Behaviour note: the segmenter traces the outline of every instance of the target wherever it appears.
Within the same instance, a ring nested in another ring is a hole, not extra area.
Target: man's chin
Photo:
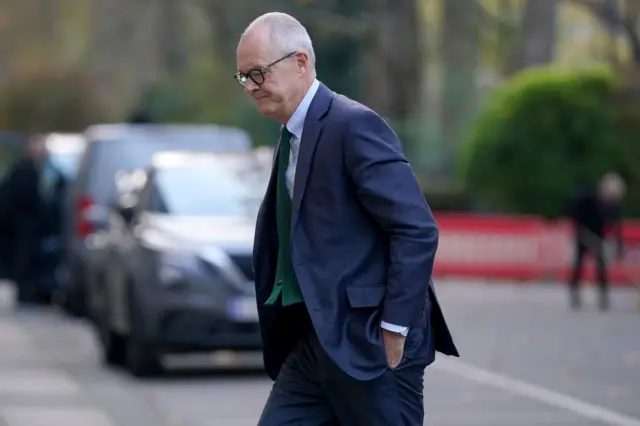
[[[276,111],[276,106],[271,100],[267,99],[264,99],[260,100],[256,100],[255,103],[258,109],[261,114],[267,117],[269,117],[273,116]]]

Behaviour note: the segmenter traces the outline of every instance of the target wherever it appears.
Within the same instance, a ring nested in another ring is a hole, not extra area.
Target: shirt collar
[[[319,81],[315,79],[312,85],[285,126],[289,132],[300,141],[301,137],[307,113],[311,103],[319,87]]]

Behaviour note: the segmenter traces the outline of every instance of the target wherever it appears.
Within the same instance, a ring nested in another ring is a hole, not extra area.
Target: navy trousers
[[[338,367],[322,348],[310,324],[284,363],[269,396],[257,426],[416,426],[423,425],[424,417],[423,393],[424,385],[424,368],[434,360],[419,356],[405,357],[397,368],[387,370],[382,376],[370,381],[359,381],[348,375]]]

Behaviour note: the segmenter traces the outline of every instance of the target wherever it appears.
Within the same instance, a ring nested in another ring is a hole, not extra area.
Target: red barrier
[[[529,216],[496,216],[450,213],[435,214],[440,230],[440,241],[434,273],[438,276],[462,276],[495,279],[534,280],[567,280],[571,271],[574,247],[570,226],[565,222],[549,223],[540,218]],[[611,281],[617,284],[629,284],[634,281],[640,281],[640,222],[626,222],[623,228],[626,250],[626,255],[622,262],[612,262],[610,270]],[[588,260],[584,270],[586,280],[592,280],[596,277],[592,262]]]

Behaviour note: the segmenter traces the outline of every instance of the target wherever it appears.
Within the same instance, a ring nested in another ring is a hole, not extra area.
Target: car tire
[[[161,361],[161,352],[154,344],[143,339],[139,328],[142,322],[140,317],[138,305],[133,290],[133,285],[130,280],[127,290],[129,302],[130,324],[130,332],[126,344],[126,358],[125,363],[127,371],[132,375],[139,378],[150,377],[158,375],[163,372],[163,367]]]
[[[83,268],[79,264],[73,268],[70,268],[68,278],[64,284],[59,289],[63,296],[58,298],[61,300],[63,309],[69,316],[81,319],[87,319],[87,308],[86,291],[83,284],[85,277]],[[75,273],[70,272],[75,271]]]
[[[163,370],[159,353],[153,345],[130,338],[126,344],[126,368],[129,373],[135,377],[143,378],[155,376],[161,374]]]
[[[96,291],[100,291],[100,297],[102,304],[95,309],[94,316],[95,320],[93,324],[100,344],[101,360],[106,366],[124,366],[126,359],[126,338],[113,330],[111,323],[111,305],[112,301],[110,297],[108,288],[104,285],[105,281],[101,280],[100,285],[96,287]]]
[[[103,363],[109,366],[125,366],[127,345],[126,339],[118,334],[112,331],[105,320],[102,320],[98,327],[101,346],[101,354]]]
[[[86,318],[85,311],[80,296],[74,291],[70,289],[61,289],[56,292],[55,299],[56,306],[57,306],[68,316],[73,318],[82,319]]]

